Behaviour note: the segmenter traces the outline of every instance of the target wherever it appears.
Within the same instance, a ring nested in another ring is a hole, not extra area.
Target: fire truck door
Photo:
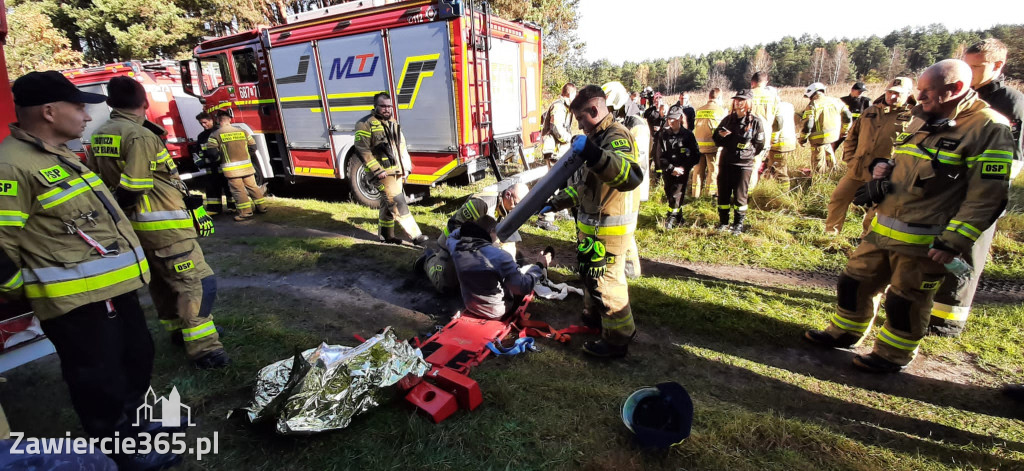
[[[449,153],[457,149],[454,92],[450,52],[449,22],[432,22],[413,26],[391,29],[389,42],[393,69],[392,73],[397,97],[394,101],[402,129],[408,141],[408,149],[413,152],[442,152]]]
[[[379,31],[320,41],[317,46],[326,91],[331,123],[331,137],[336,153],[336,164],[338,169],[344,169],[346,155],[354,142],[354,127],[356,122],[372,112],[374,107],[373,96],[378,93],[388,91],[388,73],[386,64],[383,37]]]
[[[282,118],[286,142],[295,174],[333,175],[333,160],[328,135],[328,128],[322,102],[322,94],[315,64],[314,49],[312,43],[303,43],[270,49],[274,77],[282,113]]]

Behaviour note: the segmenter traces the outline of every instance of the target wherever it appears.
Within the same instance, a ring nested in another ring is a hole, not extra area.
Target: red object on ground
[[[455,397],[460,408],[474,410],[483,403],[482,394],[478,383],[467,376],[446,368],[434,368],[429,374],[438,386],[452,393]]]
[[[420,382],[406,395],[406,399],[413,404],[421,411],[429,416],[435,423],[439,423],[453,414],[458,408],[457,400],[455,396],[432,384],[427,382]]]

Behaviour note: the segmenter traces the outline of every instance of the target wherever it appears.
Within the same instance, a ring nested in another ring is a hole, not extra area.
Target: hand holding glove
[[[579,155],[584,158],[588,166],[596,165],[602,154],[600,148],[592,142],[584,135],[577,135],[572,138],[571,150],[575,155]]]
[[[858,206],[865,207],[873,204],[877,204],[883,201],[887,193],[891,191],[891,183],[887,180],[876,179],[871,181],[857,189],[852,203]]]

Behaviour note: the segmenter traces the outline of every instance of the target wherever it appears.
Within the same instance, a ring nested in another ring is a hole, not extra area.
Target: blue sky
[[[587,43],[585,58],[591,61],[604,58],[616,63],[688,54],[699,54],[721,49],[774,41],[786,35],[799,36],[805,33],[816,34],[826,39],[878,35],[882,36],[895,29],[941,23],[951,30],[988,28],[995,24],[1024,23],[1024,8],[1016,2],[1005,0],[966,4],[986,7],[954,12],[939,6],[957,4],[948,0],[925,3],[909,1],[860,0],[848,1],[813,0],[803,1],[782,0],[757,2],[746,0],[720,1],[660,0],[580,0],[579,38]],[[998,4],[1007,6],[1001,13],[993,6]],[[900,10],[892,9],[891,5],[900,5]]]

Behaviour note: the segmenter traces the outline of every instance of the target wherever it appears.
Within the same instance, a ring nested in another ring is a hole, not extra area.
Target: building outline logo
[[[180,395],[175,386],[166,397],[156,395],[151,385],[145,396],[145,402],[137,408],[135,421],[132,425],[137,427],[146,422],[159,423],[164,427],[196,426],[192,421],[191,408],[181,402]],[[155,414],[156,410],[160,412],[158,419]]]

